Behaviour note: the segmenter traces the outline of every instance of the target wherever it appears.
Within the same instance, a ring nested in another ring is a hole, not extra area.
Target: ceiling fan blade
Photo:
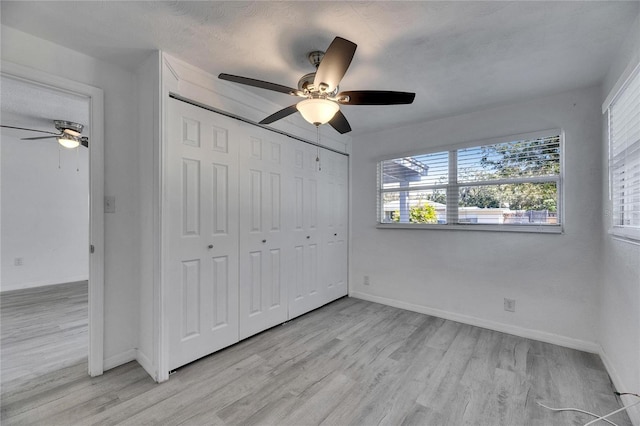
[[[56,134],[52,136],[30,137],[31,138],[22,138],[19,140],[37,140],[55,138],[62,136],[60,135]]]
[[[297,112],[297,105],[295,104],[278,111],[259,122],[259,124],[269,124],[286,117],[296,112]]]
[[[5,125],[0,125],[0,127],[12,129],[29,131],[34,132],[45,133],[54,135],[58,135],[58,133],[33,129],[27,128],[18,127]]]
[[[340,92],[337,96],[339,104],[350,105],[387,105],[410,104],[414,101],[415,93],[390,91],[381,91],[372,90],[368,91],[350,91]],[[349,97],[346,102],[339,99],[344,97]]]
[[[319,89],[323,83],[327,85],[326,92],[332,92],[339,84],[346,72],[354,56],[357,45],[354,43],[340,37],[336,37],[327,49],[318,67],[314,80],[314,86]]]
[[[264,89],[297,96],[298,89],[296,89],[281,85],[251,78],[221,73],[218,77],[223,80],[229,81],[250,86]]]
[[[350,132],[352,130],[346,118],[342,112],[338,110],[332,119],[328,123],[337,131],[342,134]]]
[[[81,145],[87,148],[88,148],[88,146],[89,142],[88,137],[81,137]]]

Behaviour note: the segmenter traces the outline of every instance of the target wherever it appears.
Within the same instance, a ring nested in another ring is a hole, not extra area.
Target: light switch
[[[115,213],[116,208],[115,205],[115,196],[105,196],[104,199],[104,212],[107,213]]]

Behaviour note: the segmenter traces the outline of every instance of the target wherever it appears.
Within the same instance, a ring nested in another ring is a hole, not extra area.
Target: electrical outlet
[[[104,212],[107,213],[115,213],[115,196],[105,196],[104,199]]]
[[[515,312],[515,303],[516,303],[515,299],[512,299],[504,298],[504,310],[510,312]]]
[[[18,257],[14,259],[14,266],[22,266],[23,264],[23,259],[22,257]]]
[[[370,277],[368,276],[364,276],[363,284],[367,286],[370,285]]]

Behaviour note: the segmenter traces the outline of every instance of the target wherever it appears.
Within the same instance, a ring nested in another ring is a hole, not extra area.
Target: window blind
[[[546,230],[554,228],[561,231],[561,131],[557,129],[516,136],[503,142],[479,144],[466,143],[464,147],[447,151],[429,152],[384,160],[378,163],[378,224],[408,224],[419,227],[429,226],[450,227],[464,224],[464,229],[481,226],[486,230],[525,227],[534,228],[536,232],[553,232]]]
[[[640,72],[635,72],[609,108],[610,177],[612,206],[612,222],[613,232],[622,236],[636,239],[640,239]]]
[[[458,151],[458,183],[487,182],[498,180],[511,179],[517,180],[526,177],[554,176],[559,174],[560,158],[560,139],[557,135],[531,140],[521,140],[483,146],[466,148]]]

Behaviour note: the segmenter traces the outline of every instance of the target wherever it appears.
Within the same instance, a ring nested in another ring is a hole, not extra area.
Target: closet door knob
[[[262,243],[266,243],[266,241],[268,240],[264,239],[263,238]]]
[[[209,244],[208,247],[208,249],[212,249],[214,247],[213,244]]]
[[[334,236],[337,236],[337,233],[334,233]]]
[[[305,237],[308,239],[310,239],[310,236]]]

